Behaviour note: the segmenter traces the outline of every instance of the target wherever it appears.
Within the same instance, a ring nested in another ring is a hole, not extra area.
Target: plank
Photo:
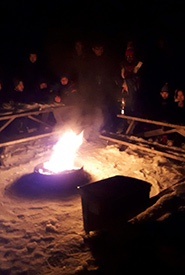
[[[53,135],[58,135],[62,133],[61,130],[59,131],[55,131],[48,133],[46,133],[34,136],[24,138],[20,139],[18,139],[14,140],[1,143],[0,142],[0,147],[3,147],[12,145],[24,142],[35,140],[41,138],[47,137]]]
[[[69,106],[62,105],[60,106],[56,106],[45,109],[40,110],[36,111],[32,111],[26,112],[26,111],[24,112],[12,114],[10,115],[0,116],[0,121],[3,120],[7,120],[11,118],[18,118],[31,115],[38,115],[44,113],[51,112],[56,109],[67,107]]]
[[[154,154],[163,156],[169,158],[174,159],[178,161],[185,162],[185,157],[177,156],[176,155],[161,151],[157,150],[156,150],[153,148],[148,148],[144,146],[136,144],[134,144],[130,142],[115,138],[116,137],[114,137],[103,135],[98,136],[103,139],[117,143],[128,146],[128,147],[132,147],[134,149],[139,149],[143,151],[148,151],[146,152],[152,153]]]
[[[0,129],[0,133],[1,132],[15,119],[13,118],[9,119]]]
[[[175,129],[173,129],[165,131],[164,130],[160,128],[160,129],[153,130],[149,131],[145,131],[143,134],[144,137],[150,137],[162,135],[166,134],[170,134],[172,133],[179,132]]]
[[[47,123],[42,121],[42,120],[36,118],[30,115],[29,114],[28,118],[39,123],[44,125],[52,129],[52,126],[51,125]]]
[[[158,121],[146,119],[135,117],[129,116],[118,114],[117,117],[125,119],[133,120],[135,121],[147,123],[157,125],[164,126],[172,128],[181,129],[185,129],[185,126],[174,124]]]

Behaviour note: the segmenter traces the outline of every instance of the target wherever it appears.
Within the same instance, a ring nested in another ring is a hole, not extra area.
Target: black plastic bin
[[[87,234],[90,231],[99,230],[107,228],[107,226],[113,225],[115,221],[120,220],[125,222],[129,219],[140,213],[143,208],[149,200],[149,195],[151,184],[147,182],[133,178],[129,177],[121,176],[115,176],[106,179],[91,183],[82,186],[78,186],[81,195],[84,229]]]

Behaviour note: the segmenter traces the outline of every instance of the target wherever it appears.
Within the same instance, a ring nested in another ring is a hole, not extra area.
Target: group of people
[[[176,124],[180,124],[184,125],[185,111],[185,107],[184,102],[185,98],[183,88],[178,88],[174,90],[176,91],[171,90],[169,84],[165,83],[163,87],[161,89],[160,94],[158,98],[158,101],[155,107],[158,108],[156,114],[156,118],[163,121],[170,122]]]
[[[2,77],[0,80],[0,101],[1,109],[8,104],[13,107],[16,107],[21,104],[30,104],[34,102],[45,104],[60,103],[67,105],[74,105],[80,109],[82,115],[86,116],[96,114],[99,109],[103,120],[102,124],[107,127],[112,126],[116,113],[115,108],[117,101],[117,95],[120,88],[115,80],[116,73],[115,70],[116,67],[114,62],[105,54],[104,45],[98,41],[93,44],[90,52],[88,54],[82,41],[77,40],[75,41],[73,51],[68,53],[61,62],[61,65],[58,71],[54,73],[46,66],[46,62],[41,61],[37,52],[33,50],[29,52],[25,61],[17,66],[5,84]]]
[[[125,52],[125,58],[122,64],[121,69],[121,75],[123,80],[122,89],[121,113],[136,116],[138,115],[155,120],[163,121],[176,124],[184,124],[185,111],[184,98],[184,94],[183,87],[175,87],[174,83],[170,83],[170,74],[163,79],[162,76],[158,83],[158,85],[152,89],[153,82],[151,82],[149,86],[145,86],[143,79],[146,77],[143,74],[142,67],[146,65],[141,61],[135,59],[134,51],[134,47],[132,43],[128,43],[127,48]],[[142,72],[140,75],[140,70]]]
[[[133,41],[128,41],[122,58],[119,60],[107,52],[103,41],[97,41],[92,43],[88,50],[85,46],[82,40],[75,40],[73,51],[68,53],[61,62],[61,65],[57,72],[53,73],[40,58],[39,54],[34,50],[30,50],[23,64],[18,64],[14,71],[6,82],[6,84],[0,76],[0,101],[1,109],[7,101],[12,107],[20,103],[27,104],[34,102],[46,104],[57,103],[62,103],[66,105],[74,105],[81,109],[83,115],[90,114],[95,115],[97,109],[101,110],[103,121],[103,128],[107,130],[116,130],[117,124],[117,120],[116,116],[118,113],[155,118],[166,121],[183,124],[185,110],[183,89],[179,88],[174,90],[174,94],[168,82],[164,82],[161,86],[160,90],[156,91],[157,96],[151,97],[145,83],[145,75],[146,70],[145,61],[139,59]]]
[[[70,78],[67,73],[61,73],[58,78],[54,79],[53,77],[40,61],[38,55],[36,51],[30,51],[24,65],[21,67],[16,68],[16,73],[8,79],[8,84],[3,81],[3,77],[0,81],[0,104],[3,109],[5,103],[9,103],[13,108],[19,104],[30,104],[34,102],[41,103],[49,104],[53,102],[61,102],[61,98],[64,104],[66,103],[68,95],[73,93],[76,89]]]

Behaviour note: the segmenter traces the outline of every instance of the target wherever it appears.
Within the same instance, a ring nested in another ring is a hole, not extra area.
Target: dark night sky
[[[137,1],[109,0],[103,1],[92,0],[82,1],[66,0],[68,1],[58,0],[33,1],[27,0],[0,0],[0,9],[1,15],[0,19],[1,41],[0,45],[1,49],[1,56],[7,56],[15,55],[33,44],[42,47],[46,40],[53,38],[52,32],[55,36],[59,36],[64,40],[69,40],[77,33],[82,33],[89,38],[92,34],[99,33],[103,34],[113,40],[128,35],[128,33],[134,33],[138,39],[145,40],[157,34],[163,34],[175,43],[182,43],[184,39],[185,17],[185,13],[183,1],[173,0],[158,0],[154,1],[143,0]]]

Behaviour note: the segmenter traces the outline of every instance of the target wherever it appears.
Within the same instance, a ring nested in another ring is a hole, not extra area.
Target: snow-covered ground
[[[54,189],[42,186],[38,186],[33,172],[36,165],[49,159],[54,141],[55,141],[53,136],[40,140],[32,141],[7,148],[3,159],[4,165],[0,167],[0,270],[0,274],[4,275],[7,274],[54,274],[90,274],[90,270],[96,270],[98,267],[91,253],[91,251],[84,241],[85,234],[83,228],[81,198],[76,187],[81,181],[77,180],[70,192],[63,191],[59,186]],[[182,180],[185,176],[185,171],[182,163],[173,161],[164,157],[139,151],[134,151],[128,148],[124,151],[120,151],[118,144],[110,144],[98,138],[94,141],[88,142],[85,140],[78,153],[78,161],[91,178],[85,178],[85,181],[95,181],[116,175],[121,175],[128,176],[143,180],[152,184],[150,197],[155,196],[163,190],[170,187],[166,193],[162,194],[157,202],[130,222],[132,224],[140,224],[147,221],[163,221],[170,218],[168,217],[173,214],[174,208],[176,212],[184,210],[183,205],[185,197],[185,185]],[[161,258],[166,264],[169,261],[172,266],[177,264],[176,256],[182,264],[185,258],[184,250],[177,255],[164,245],[160,248]],[[180,263],[180,268],[185,271],[185,267]],[[123,274],[121,273],[107,273],[108,274]],[[173,243],[177,236],[173,236]],[[184,234],[183,231],[178,234]]]

